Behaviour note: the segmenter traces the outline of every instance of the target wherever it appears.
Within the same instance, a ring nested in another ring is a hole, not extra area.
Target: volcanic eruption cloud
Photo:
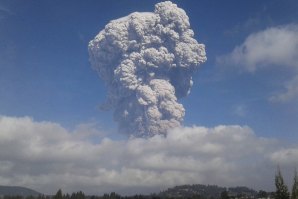
[[[156,4],[154,12],[135,12],[125,17],[110,21],[105,27],[94,39],[90,41],[88,46],[91,65],[94,69],[98,71],[99,75],[106,84],[108,89],[108,94],[107,101],[101,107],[107,110],[114,109],[114,119],[119,125],[120,132],[131,134],[137,137],[149,137],[158,134],[166,134],[169,129],[179,126],[183,120],[185,113],[184,107],[177,100],[188,95],[193,84],[192,75],[197,69],[199,65],[207,60],[205,50],[204,44],[199,44],[194,38],[194,33],[190,26],[189,19],[184,10],[169,1]]]

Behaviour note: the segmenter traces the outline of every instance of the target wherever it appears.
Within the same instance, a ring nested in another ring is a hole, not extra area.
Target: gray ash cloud
[[[103,109],[110,110],[114,110],[114,119],[118,122],[120,131],[126,133],[139,137],[148,137],[157,134],[166,134],[168,130],[179,126],[183,120],[185,113],[184,107],[177,100],[188,95],[192,85],[192,75],[197,70],[199,65],[207,60],[204,45],[198,43],[194,37],[194,33],[190,26],[189,19],[184,10],[178,8],[176,4],[167,1],[156,4],[154,12],[136,12],[122,18],[110,21],[105,27],[94,39],[89,42],[89,49],[90,61],[94,69],[98,71],[99,75],[108,88],[108,94],[107,101],[102,106]]]

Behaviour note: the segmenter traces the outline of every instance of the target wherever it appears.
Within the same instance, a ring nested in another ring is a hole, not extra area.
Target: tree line
[[[0,197],[2,199],[173,199],[178,198],[195,199],[217,199],[213,197],[207,198],[203,195],[197,194],[181,196],[167,196],[154,194],[148,195],[122,196],[112,191],[110,194],[105,194],[101,196],[86,196],[83,191],[76,192],[71,193],[73,194],[64,194],[60,188],[56,194],[52,196],[40,195],[36,197],[32,196],[25,196],[27,197],[19,196],[4,196]],[[275,186],[276,188],[275,192],[268,193],[264,191],[260,190],[254,198],[287,199],[298,199],[298,180],[297,169],[294,173],[293,184],[290,192],[284,181],[280,168],[278,168],[275,177]],[[231,195],[228,190],[222,192],[218,198],[219,199],[246,199],[251,197],[244,194],[235,196]]]
[[[295,169],[294,177],[293,179],[293,183],[292,187],[291,194],[287,186],[284,181],[280,168],[279,167],[275,176],[275,187],[276,185],[275,199],[298,199],[298,181],[297,170]]]

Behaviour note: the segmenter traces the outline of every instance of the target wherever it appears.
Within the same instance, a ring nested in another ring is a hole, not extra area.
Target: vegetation
[[[164,191],[159,194],[162,197],[188,197],[199,196],[202,198],[219,198],[221,193],[222,192],[226,190],[226,188],[217,186],[215,185],[204,185],[196,184],[194,185],[186,185],[178,186],[171,188],[168,189]]]
[[[229,199],[228,190],[227,192],[226,190],[222,192],[221,195],[221,199]]]
[[[297,170],[295,170],[294,179],[292,190],[291,199],[298,199],[298,181]]]
[[[18,195],[24,197],[31,196],[38,197],[36,196],[40,195],[42,194],[31,189],[26,188],[17,186],[0,186],[0,196],[14,196]]]
[[[62,190],[60,188],[55,195],[51,196],[47,196],[40,194],[38,196],[34,195],[10,195],[0,194],[0,199],[183,199],[239,199],[298,199],[298,176],[296,170],[294,175],[291,196],[285,183],[281,172],[278,167],[275,177],[276,192],[267,192],[263,190],[256,192],[255,190],[244,187],[230,187],[232,188],[221,187],[214,185],[201,185],[197,184],[193,185],[185,185],[173,187],[159,193],[160,194],[142,195],[126,196],[122,196],[114,192],[100,196],[87,196],[81,191],[72,193],[71,195],[67,194],[63,194]],[[31,193],[37,193],[36,191]]]
[[[279,167],[275,176],[275,184],[276,188],[275,199],[290,199],[290,194],[289,194],[287,186],[285,185],[283,177],[281,173],[280,169]]]

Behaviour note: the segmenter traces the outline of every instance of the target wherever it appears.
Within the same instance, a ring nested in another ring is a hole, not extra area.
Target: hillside
[[[197,184],[193,185],[187,185],[177,186],[173,187],[161,192],[159,195],[162,197],[173,197],[177,198],[178,197],[185,198],[194,196],[196,195],[201,197],[199,198],[204,198],[208,199],[215,198],[220,198],[222,192],[224,191],[228,191],[229,195],[232,196],[256,196],[257,192],[254,190],[250,189],[246,187],[233,187],[229,188],[221,187],[214,185],[204,185]]]
[[[38,192],[31,189],[25,188],[26,187],[12,186],[0,186],[0,196],[24,196],[22,197],[31,196],[37,196],[41,194],[41,193]]]

